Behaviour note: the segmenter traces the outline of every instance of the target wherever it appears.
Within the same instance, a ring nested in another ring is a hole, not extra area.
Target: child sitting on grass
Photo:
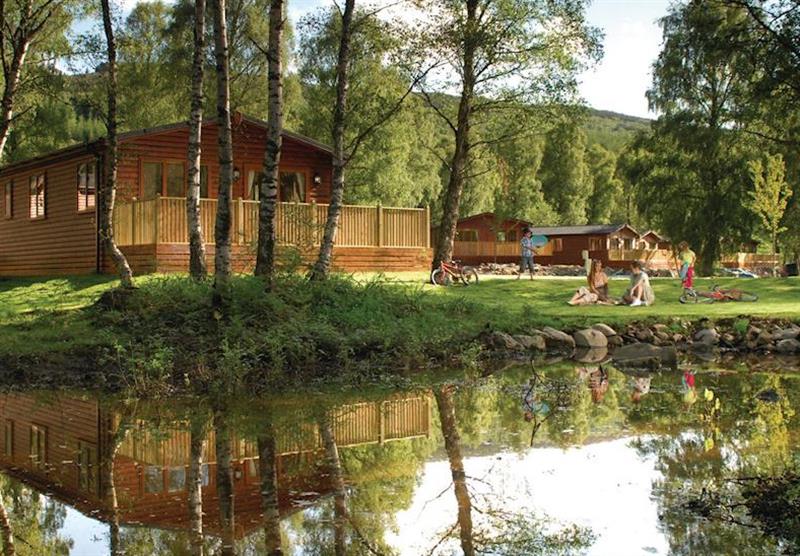
[[[652,304],[655,300],[655,296],[647,274],[644,270],[642,263],[638,261],[631,262],[631,279],[630,284],[623,297],[622,303],[633,307],[643,305],[647,306]]]

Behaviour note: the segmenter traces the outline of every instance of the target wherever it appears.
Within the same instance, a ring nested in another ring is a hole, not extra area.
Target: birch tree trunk
[[[0,490],[0,536],[2,536],[3,548],[3,556],[15,556],[16,553],[13,532],[3,496],[2,490]]]
[[[310,275],[311,280],[322,280],[328,277],[331,268],[332,258],[342,207],[344,191],[345,169],[347,162],[347,155],[345,151],[345,124],[349,79],[348,67],[350,58],[353,16],[355,5],[355,0],[345,0],[345,7],[342,16],[342,25],[336,72],[336,101],[333,114],[333,165],[331,197],[322,241],[318,257]]]
[[[115,460],[119,447],[124,439],[128,425],[132,419],[132,414],[123,414],[118,425],[114,429],[113,422],[114,418],[110,417],[107,421],[108,440],[101,454],[100,464],[102,481],[102,494],[105,498],[110,513],[109,524],[109,553],[113,556],[121,556],[124,552],[121,547],[119,512],[119,507],[115,479]]]
[[[458,522],[460,533],[461,547],[465,556],[473,556],[475,552],[473,536],[472,510],[471,501],[466,481],[463,463],[463,458],[460,447],[460,436],[458,432],[451,387],[443,386],[435,391],[435,396],[440,417],[441,426],[451,471],[458,511]]]
[[[471,116],[475,85],[475,45],[468,34],[463,45],[463,82],[455,134],[455,147],[451,163],[449,180],[445,195],[442,219],[432,261],[432,269],[437,269],[442,261],[446,262],[452,260],[453,246],[459,214],[460,201],[464,186],[469,150]],[[467,0],[467,28],[473,29],[477,26],[478,10],[478,0]]]
[[[234,512],[234,494],[231,443],[231,432],[224,411],[217,411],[214,416],[215,444],[217,467],[217,489],[219,502],[220,522],[222,531],[221,536],[222,543],[221,552],[222,556],[231,556],[235,555]]]
[[[11,62],[7,67],[4,59],[4,78],[3,95],[0,104],[0,158],[2,158],[9,134],[13,116],[14,103],[20,81],[22,69],[30,43],[28,40],[12,45],[13,50]]]
[[[217,115],[219,131],[218,144],[218,154],[220,171],[217,209],[215,227],[215,265],[214,298],[215,305],[220,306],[228,303],[231,272],[231,191],[233,179],[233,157],[230,100],[229,51],[225,4],[225,0],[213,0],[215,52],[217,80]]]
[[[266,434],[258,438],[259,461],[261,481],[261,500],[265,538],[265,548],[267,556],[281,556],[283,553],[282,549],[278,500],[277,467],[276,468],[277,454],[275,438],[272,430],[268,430]]]
[[[193,418],[191,426],[189,472],[188,481],[188,509],[190,525],[190,537],[191,555],[196,556],[204,556],[203,533],[202,473],[203,456],[206,434],[206,418]]]
[[[113,222],[113,215],[116,191],[117,167],[117,81],[116,45],[110,8],[108,0],[101,0],[103,24],[106,40],[108,64],[107,103],[106,125],[107,129],[107,145],[105,157],[105,169],[104,182],[99,199],[99,234],[101,243],[105,251],[112,259],[116,267],[122,286],[126,288],[133,288],[132,272],[125,256],[116,244],[114,237]]]
[[[336,556],[344,556],[346,552],[346,525],[348,518],[344,477],[343,471],[333,428],[332,418],[329,414],[319,424],[321,437],[325,454],[325,463],[329,473],[334,495],[334,552]]]
[[[268,127],[267,138],[260,189],[259,226],[257,258],[255,270],[256,275],[265,277],[268,289],[271,289],[274,269],[276,235],[275,224],[275,217],[278,192],[279,167],[282,145],[283,117],[282,50],[282,38],[284,22],[284,0],[271,0],[269,16],[268,66]]]
[[[201,280],[207,276],[206,260],[206,251],[200,221],[200,192],[201,142],[203,115],[203,92],[205,41],[205,14],[206,4],[205,0],[195,0],[194,52],[193,57],[190,124],[188,154],[187,217],[190,255],[189,272],[194,279]]]

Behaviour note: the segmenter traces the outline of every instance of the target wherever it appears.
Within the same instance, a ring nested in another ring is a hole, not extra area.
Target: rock
[[[800,328],[793,327],[777,330],[772,336],[774,340],[797,339],[800,334]]]
[[[578,362],[594,364],[604,362],[608,357],[608,352],[607,348],[579,348],[575,351],[574,360]]]
[[[723,333],[720,338],[721,343],[728,347],[733,347],[736,343],[736,339],[734,335],[730,333]]]
[[[756,340],[762,332],[761,328],[751,325],[748,328],[745,336],[747,340],[752,341]]]
[[[613,354],[613,358],[616,363],[622,366],[646,368],[657,368],[663,366],[674,366],[677,362],[677,350],[672,346],[659,347],[646,343],[636,343],[623,346],[615,350]]]
[[[663,342],[669,342],[671,339],[670,335],[665,331],[661,330],[657,330],[655,333],[655,337]]]
[[[572,352],[575,347],[575,341],[572,336],[563,332],[550,327],[544,327],[541,334],[544,336],[547,348],[551,350],[563,352],[565,351]]]
[[[651,342],[655,336],[652,331],[648,328],[641,328],[634,333],[635,337],[641,342]]]
[[[607,338],[618,335],[614,329],[607,325],[602,323],[599,323],[592,326],[592,329],[596,330],[604,334]]]
[[[540,335],[516,335],[512,338],[517,341],[523,348],[529,351],[546,351],[546,343],[544,337]]]
[[[606,348],[608,344],[608,340],[605,334],[595,329],[586,329],[575,332],[573,335],[576,347],[587,348]]]
[[[758,346],[766,346],[770,344],[772,340],[772,336],[768,331],[762,330],[757,336],[755,341]]]
[[[522,345],[510,335],[503,332],[496,331],[491,333],[488,340],[488,344],[495,349],[500,349],[512,351],[520,351],[524,349]]]
[[[609,346],[613,346],[618,347],[623,345],[624,341],[622,337],[618,335],[616,335],[607,338]]]
[[[775,346],[775,351],[782,354],[792,354],[800,352],[800,341],[793,339],[789,338],[780,340]]]
[[[659,332],[666,333],[668,330],[668,326],[665,324],[661,323],[657,323],[652,326],[652,328],[656,333],[657,335]]]
[[[776,390],[772,389],[765,389],[757,394],[756,397],[759,400],[772,403],[776,403],[780,400],[780,396]]]
[[[718,343],[720,338],[720,335],[715,328],[704,328],[697,331],[694,335],[693,339],[697,342],[710,345],[714,345]]]

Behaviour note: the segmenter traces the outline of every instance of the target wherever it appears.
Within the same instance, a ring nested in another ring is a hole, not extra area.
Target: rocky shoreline
[[[571,357],[576,360],[595,363],[610,360],[622,367],[655,369],[676,367],[679,354],[690,354],[706,360],[713,360],[722,354],[800,355],[800,326],[793,322],[770,319],[750,319],[742,317],[737,319],[688,321],[674,318],[668,323],[633,322],[616,329],[604,323],[597,323],[587,328],[558,330],[550,327],[533,328],[522,334],[511,334],[500,331],[484,331],[479,340],[489,356],[515,358],[537,355]]]

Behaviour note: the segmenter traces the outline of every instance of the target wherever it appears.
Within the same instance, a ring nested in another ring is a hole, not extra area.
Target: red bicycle
[[[466,286],[478,282],[478,273],[473,267],[460,265],[457,261],[452,261],[448,263],[443,261],[438,268],[433,270],[430,276],[430,280],[433,285],[439,285],[443,286],[450,285],[455,281],[459,281]]]

